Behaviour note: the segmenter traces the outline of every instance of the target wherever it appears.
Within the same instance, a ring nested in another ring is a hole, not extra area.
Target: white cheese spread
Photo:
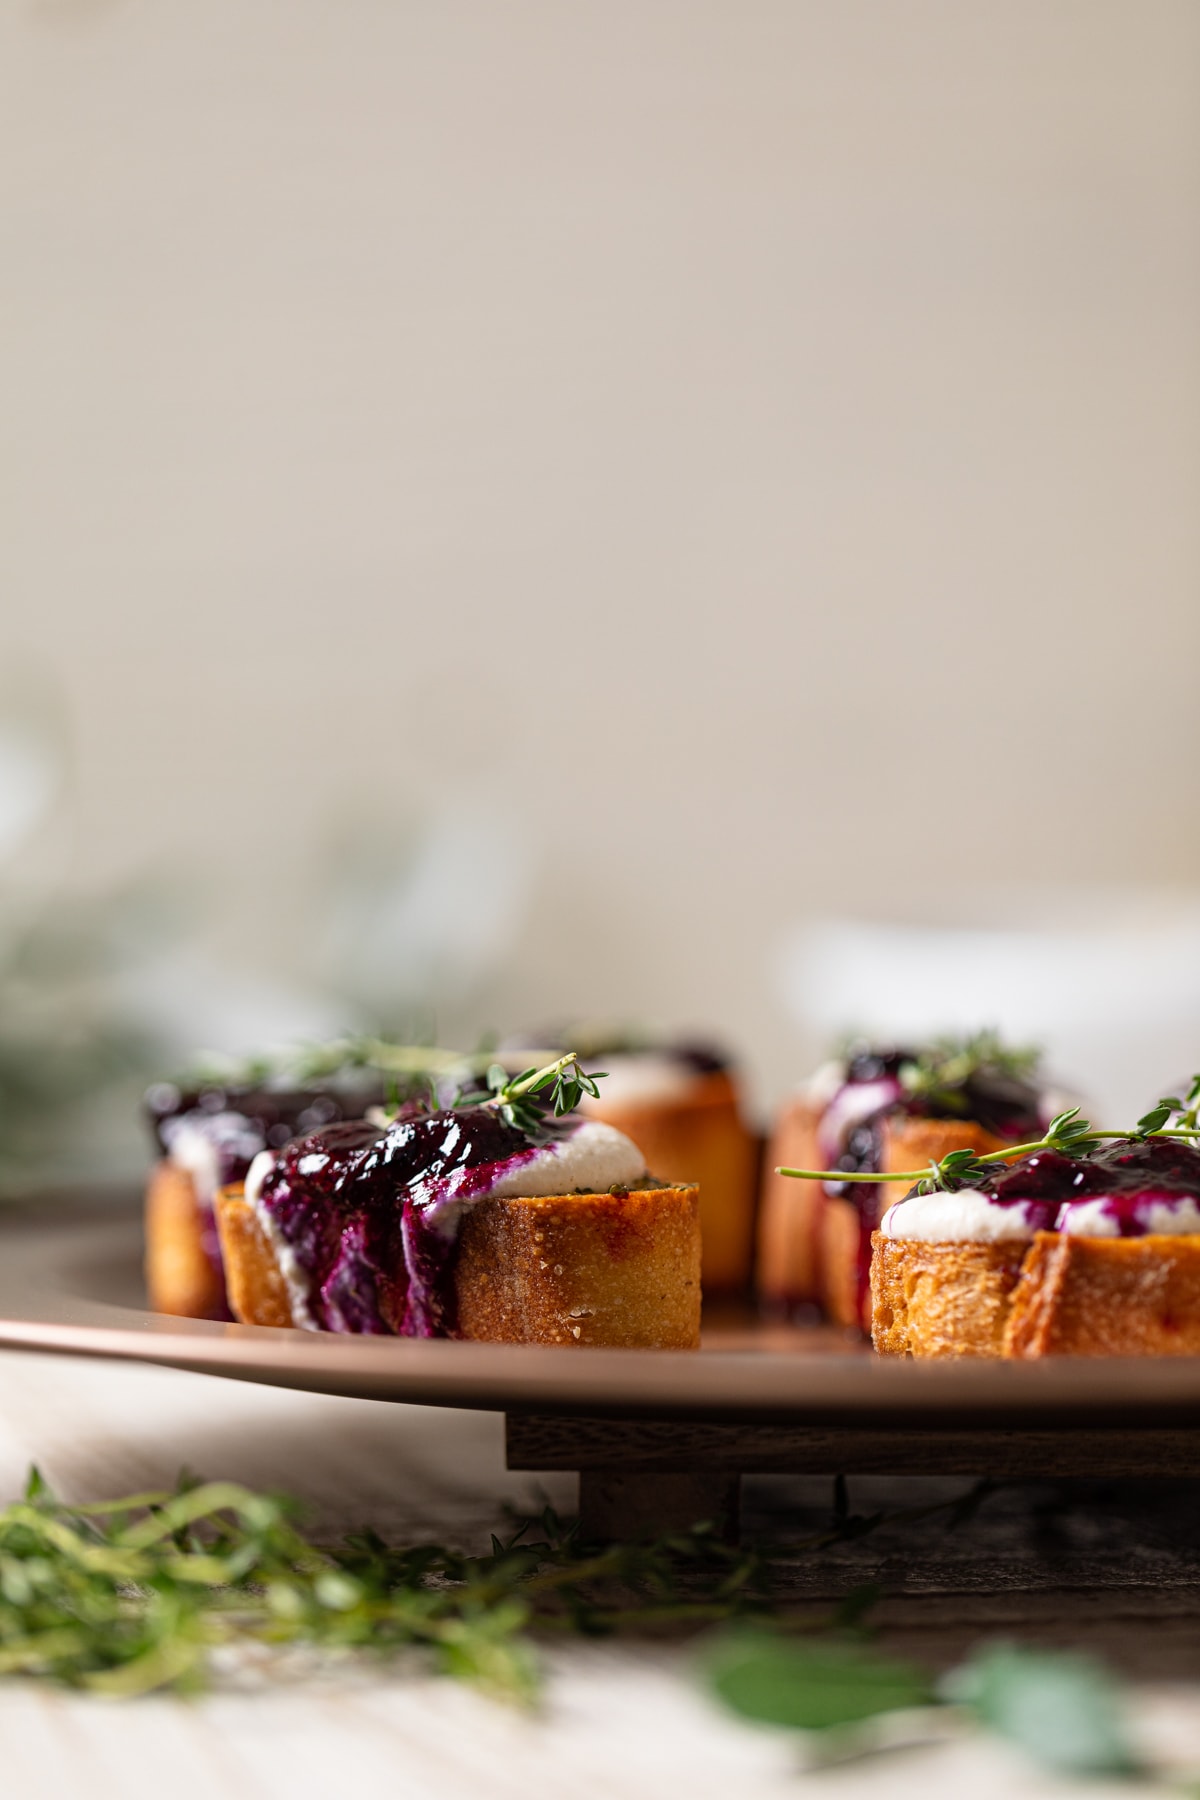
[[[893,1204],[885,1214],[880,1226],[881,1233],[886,1237],[927,1242],[990,1242],[1031,1239],[1036,1228],[1030,1221],[1024,1203],[992,1204],[978,1189],[962,1188],[955,1192],[939,1191],[924,1195],[914,1195]]]
[[[1200,1207],[1192,1195],[1149,1195],[1135,1198],[1134,1208],[1140,1235],[1180,1235],[1200,1233]],[[1102,1196],[1082,1201],[1066,1203],[1059,1213],[1056,1228],[1063,1234],[1098,1237],[1113,1237],[1121,1235],[1120,1221],[1110,1201]]]

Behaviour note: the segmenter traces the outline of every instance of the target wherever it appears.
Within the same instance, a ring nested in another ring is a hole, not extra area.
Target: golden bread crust
[[[463,1216],[455,1269],[459,1338],[482,1341],[662,1348],[698,1348],[701,1318],[699,1191],[692,1185],[617,1193],[571,1195],[547,1198],[490,1198],[476,1202]],[[274,1325],[294,1324],[289,1297],[271,1247],[240,1187],[229,1187],[217,1196],[217,1213],[233,1312],[244,1323]]]
[[[1000,1357],[1004,1352],[1005,1327],[1028,1247],[1026,1241],[929,1243],[916,1240],[887,1238],[877,1231],[872,1236],[871,1283],[873,1344],[881,1354],[926,1357],[965,1356]]]
[[[861,1259],[864,1253],[862,1242],[863,1217],[853,1199],[842,1196],[824,1196],[818,1219],[818,1267],[819,1297],[822,1310],[831,1321],[847,1328],[870,1329],[869,1295],[862,1295],[860,1278]],[[877,1191],[873,1186],[864,1197],[868,1204]]]
[[[818,1168],[820,1164],[816,1133],[821,1111],[803,1096],[795,1096],[782,1107],[766,1146],[759,1207],[757,1278],[759,1291],[765,1299],[791,1304],[817,1300],[819,1292],[819,1244],[820,1220],[825,1201],[822,1183],[779,1176],[775,1171],[781,1166]]]
[[[587,1104],[586,1114],[609,1123],[632,1139],[659,1178],[675,1184],[699,1186],[703,1281],[706,1293],[740,1292],[749,1285],[752,1260],[759,1142],[742,1121],[735,1084],[727,1072],[717,1071],[700,1077],[680,1100],[606,1103],[602,1082],[600,1098]]]
[[[1097,1238],[1039,1231],[1031,1242],[977,1243],[929,1243],[885,1238],[877,1231],[872,1240],[873,1342],[881,1354],[922,1356],[976,1355],[1031,1359],[1052,1355],[1121,1356],[1200,1354],[1200,1235]]]
[[[295,1324],[289,1294],[270,1244],[240,1184],[218,1190],[215,1209],[225,1267],[230,1308],[238,1321],[266,1326],[286,1327]]]
[[[699,1346],[702,1212],[696,1186],[532,1199],[488,1199],[471,1208],[462,1221],[456,1277],[459,1337],[486,1341],[689,1349]]]
[[[192,1174],[164,1159],[157,1163],[149,1176],[145,1198],[145,1275],[151,1309],[176,1316],[203,1318],[227,1318],[224,1283],[206,1250],[204,1240],[206,1221],[196,1195]]]
[[[952,1121],[897,1115],[884,1120],[882,1167],[886,1171],[923,1169],[932,1161],[937,1161],[956,1150],[972,1149],[982,1154],[1005,1150],[1007,1141],[987,1131],[976,1122],[965,1120]],[[909,1192],[911,1182],[882,1183],[883,1210]]]
[[[1107,1356],[1200,1354],[1200,1235],[1150,1235],[1133,1238],[1099,1238],[1039,1232],[1030,1246],[1014,1297],[1004,1341],[1005,1355],[1029,1359],[1056,1354]]]

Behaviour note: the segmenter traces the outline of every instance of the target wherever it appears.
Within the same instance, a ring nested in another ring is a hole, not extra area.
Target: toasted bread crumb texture
[[[459,1338],[498,1342],[694,1349],[700,1342],[700,1231],[697,1187],[685,1187],[532,1199],[491,1197],[477,1202],[462,1219],[455,1270]],[[293,1323],[287,1291],[272,1249],[240,1187],[220,1191],[217,1212],[233,1311],[245,1324],[286,1325]]]
[[[872,1260],[873,1342],[880,1353],[921,1357],[963,1355],[1033,1359],[1050,1355],[1121,1356],[1200,1354],[1200,1236],[1152,1235],[1135,1238],[1089,1238],[1039,1231],[1031,1242],[929,1243],[874,1234]]]
[[[872,1238],[871,1286],[873,1297],[872,1339],[881,1354],[926,1357],[965,1356],[1000,1357],[1003,1353],[1005,1325],[1027,1247],[1023,1242],[937,1244],[886,1238],[877,1231]]]
[[[202,1318],[227,1316],[224,1309],[225,1294],[220,1274],[204,1248],[204,1223],[191,1172],[163,1159],[154,1166],[148,1182],[145,1205],[145,1272],[150,1304],[154,1310],[176,1316]]]
[[[499,1342],[677,1348],[698,1347],[701,1296],[699,1189],[687,1186],[612,1194],[575,1195],[549,1199],[489,1199],[476,1205],[463,1219],[456,1276],[460,1337]]]
[[[1127,1238],[1095,1238],[1039,1232],[1028,1252],[1013,1302],[1005,1340],[1005,1354],[1022,1359],[1053,1354],[1102,1355],[1175,1355],[1200,1353],[1200,1236],[1155,1235]]]

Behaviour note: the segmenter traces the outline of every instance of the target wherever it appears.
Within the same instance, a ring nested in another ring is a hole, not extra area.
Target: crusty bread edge
[[[1144,1356],[1200,1353],[1200,1234],[1156,1235],[1120,1239],[1038,1231],[1032,1239],[992,1243],[925,1243],[919,1240],[886,1238],[877,1231],[872,1240],[873,1341],[881,1354],[919,1356],[985,1355],[1032,1361],[1051,1356]]]
[[[618,1223],[622,1200],[644,1210],[675,1208],[679,1214],[681,1256],[671,1274],[679,1291],[662,1299],[676,1302],[660,1343],[639,1342],[638,1347],[698,1348],[700,1339],[700,1261],[699,1188],[692,1183],[643,1189],[631,1188],[627,1194],[575,1194],[559,1196],[489,1198],[476,1203],[467,1218],[479,1227],[490,1211],[523,1218],[526,1225],[540,1225],[546,1238],[556,1208],[569,1226],[573,1207],[577,1223],[581,1216],[580,1202],[609,1215],[608,1224]],[[239,1184],[220,1189],[216,1202],[216,1213],[226,1265],[230,1304],[239,1322],[266,1326],[289,1326],[297,1323],[274,1247]],[[571,1348],[587,1342],[581,1330],[545,1337],[506,1338],[499,1341],[552,1342]],[[560,1273],[539,1242],[535,1252],[541,1267]],[[479,1341],[498,1341],[489,1335]]]

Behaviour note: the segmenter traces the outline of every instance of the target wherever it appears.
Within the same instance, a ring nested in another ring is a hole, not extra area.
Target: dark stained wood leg
[[[712,1523],[727,1541],[736,1541],[740,1478],[721,1472],[634,1473],[587,1468],[580,1472],[580,1527],[584,1541],[636,1541],[685,1530],[701,1523]]]
[[[1200,1430],[1046,1429],[1029,1431],[941,1429],[875,1429],[569,1417],[511,1414],[506,1419],[509,1468],[580,1471],[580,1515],[584,1537],[595,1540],[633,1540],[712,1521],[729,1541],[736,1540],[741,1473],[970,1475],[1012,1480],[1078,1476],[1200,1476]]]

